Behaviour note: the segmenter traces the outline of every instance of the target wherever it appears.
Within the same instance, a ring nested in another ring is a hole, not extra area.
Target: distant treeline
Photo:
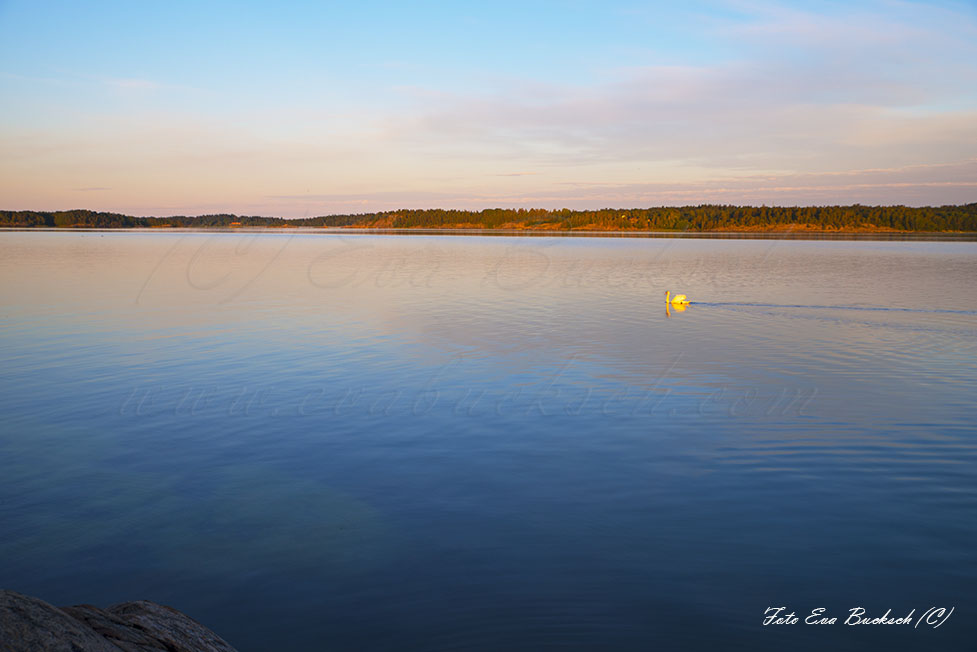
[[[807,230],[843,231],[847,230],[948,231],[977,232],[977,203],[955,206],[925,207],[887,206],[760,207],[719,205],[591,210],[502,209],[498,208],[475,211],[432,209],[415,209],[294,219],[226,214],[162,217],[135,217],[121,214],[78,210],[48,212],[34,211],[0,211],[0,227],[102,228],[231,227],[367,227],[390,228],[457,228],[633,231]]]

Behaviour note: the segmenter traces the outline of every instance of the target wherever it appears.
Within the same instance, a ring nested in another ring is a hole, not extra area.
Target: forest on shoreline
[[[718,205],[588,210],[509,209],[495,208],[478,211],[438,209],[412,209],[288,219],[284,218],[225,214],[192,216],[142,217],[80,209],[63,211],[0,211],[0,227],[80,228],[305,227],[477,229],[628,231],[804,231],[851,232],[977,232],[977,203],[936,207],[870,206],[863,205],[783,207]]]

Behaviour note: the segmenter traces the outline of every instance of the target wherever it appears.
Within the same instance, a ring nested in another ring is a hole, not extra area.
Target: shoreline
[[[217,233],[278,234],[287,233],[343,235],[414,235],[423,236],[440,235],[457,236],[564,237],[682,239],[782,239],[810,240],[977,241],[977,231],[905,231],[886,229],[763,229],[731,229],[694,231],[581,229],[562,230],[542,228],[424,227],[327,226],[322,227],[271,226],[127,227],[85,226],[58,227],[35,226],[0,226],[0,232],[123,233]]]

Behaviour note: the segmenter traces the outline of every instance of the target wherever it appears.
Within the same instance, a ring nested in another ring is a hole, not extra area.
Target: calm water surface
[[[62,604],[150,599],[176,606],[217,631],[244,652],[262,650],[800,649],[972,650],[977,637],[977,243],[475,237],[287,234],[6,232],[0,243],[0,585]],[[765,608],[784,605],[802,618],[819,606],[843,620],[854,606],[874,616],[955,607],[944,626],[761,626]],[[697,303],[668,315],[662,302],[665,289],[689,294]]]

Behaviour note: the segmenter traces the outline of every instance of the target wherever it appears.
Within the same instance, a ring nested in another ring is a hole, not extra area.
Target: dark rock
[[[48,652],[120,652],[118,648],[89,628],[62,611],[38,599],[7,591],[0,591],[0,649],[4,652],[26,652],[34,650]]]
[[[191,618],[169,607],[146,601],[123,603],[103,609],[90,605],[57,608],[39,599],[0,589],[0,652],[236,652],[232,647],[215,634]]]

